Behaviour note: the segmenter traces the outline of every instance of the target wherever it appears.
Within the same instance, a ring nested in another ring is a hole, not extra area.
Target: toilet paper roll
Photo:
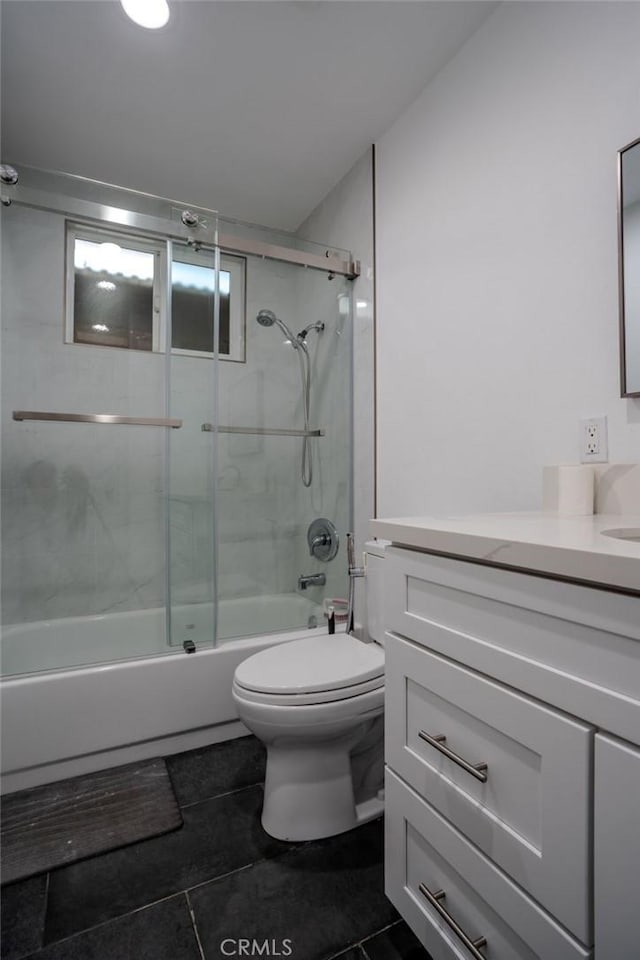
[[[594,495],[595,471],[591,465],[577,464],[567,464],[563,465],[547,466],[543,468],[543,510],[566,516],[584,516],[594,514]]]

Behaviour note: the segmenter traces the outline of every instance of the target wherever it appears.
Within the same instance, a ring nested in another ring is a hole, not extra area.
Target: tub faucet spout
[[[298,589],[302,590],[306,590],[308,586],[324,586],[326,583],[326,576],[323,572],[311,575],[301,575],[298,579]]]

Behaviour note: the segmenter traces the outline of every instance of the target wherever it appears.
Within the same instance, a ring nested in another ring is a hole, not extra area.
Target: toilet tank
[[[383,540],[367,541],[365,547],[366,575],[365,581],[367,630],[369,640],[384,645],[384,614],[383,567],[386,547],[390,545],[390,541]]]

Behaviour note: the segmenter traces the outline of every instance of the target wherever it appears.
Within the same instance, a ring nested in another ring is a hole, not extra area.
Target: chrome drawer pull
[[[446,893],[441,890],[432,893],[424,884],[420,883],[419,888],[420,892],[434,908],[468,950],[475,960],[487,960],[486,956],[481,953],[478,948],[487,946],[487,941],[485,937],[480,937],[472,941],[442,905],[441,901],[445,899]]]
[[[446,737],[443,735],[432,736],[424,731],[419,731],[418,736],[436,749],[446,757],[454,762],[471,775],[480,781],[486,783],[488,778],[487,775],[488,765],[485,763],[471,764],[445,746]]]

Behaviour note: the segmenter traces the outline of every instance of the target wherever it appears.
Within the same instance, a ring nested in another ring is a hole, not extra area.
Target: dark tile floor
[[[185,823],[181,829],[3,887],[1,960],[216,960],[231,956],[251,956],[251,943],[241,948],[240,940],[257,941],[262,956],[289,956],[296,960],[427,960],[428,956],[386,898],[383,889],[383,827],[381,819],[329,840],[292,844],[271,839],[260,827],[264,766],[264,749],[252,736],[169,757],[167,763]]]

